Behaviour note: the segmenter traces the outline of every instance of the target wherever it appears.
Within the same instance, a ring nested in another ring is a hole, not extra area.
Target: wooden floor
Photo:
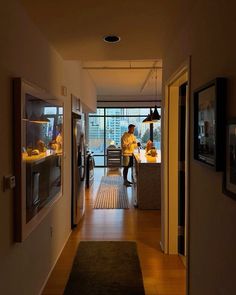
[[[95,168],[95,181],[91,189],[86,191],[86,206],[85,215],[80,225],[72,233],[52,273],[42,294],[45,295],[58,295],[63,293],[72,265],[78,244],[82,240],[135,240],[138,245],[138,250],[143,276],[146,295],[185,295],[185,268],[183,262],[178,256],[172,255],[164,255],[161,251],[159,244],[160,240],[160,211],[156,210],[139,210],[131,208],[126,210],[116,209],[93,209],[92,206],[101,178],[104,174],[117,173],[116,171],[108,171],[102,168]],[[128,188],[129,199],[131,200],[131,188]]]

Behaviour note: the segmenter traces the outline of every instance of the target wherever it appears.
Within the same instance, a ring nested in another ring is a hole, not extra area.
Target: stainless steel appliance
[[[72,228],[76,226],[79,222],[84,214],[85,206],[85,179],[86,163],[85,158],[86,154],[85,145],[84,119],[83,113],[76,113],[72,112],[72,212],[71,216],[72,216],[71,220]]]
[[[87,151],[86,162],[86,187],[89,188],[92,184],[94,180],[94,170],[95,164],[93,154],[92,152]]]

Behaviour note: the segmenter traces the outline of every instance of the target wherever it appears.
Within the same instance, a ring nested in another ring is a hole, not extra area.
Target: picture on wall
[[[226,151],[225,163],[225,167],[223,179],[223,193],[232,198],[236,199],[236,118],[232,120],[227,124],[226,135],[226,146],[225,153]]]
[[[217,171],[223,170],[223,150],[224,152],[223,143],[224,136],[225,116],[226,94],[226,78],[216,78],[216,79],[206,84],[194,91],[194,157],[195,159],[212,167]]]
[[[15,229],[15,242],[22,242],[38,225],[43,220],[57,200],[62,194],[63,180],[62,182],[63,168],[63,106],[62,102],[45,91],[30,83],[20,78],[13,79],[14,125],[14,166],[16,181],[14,209]]]

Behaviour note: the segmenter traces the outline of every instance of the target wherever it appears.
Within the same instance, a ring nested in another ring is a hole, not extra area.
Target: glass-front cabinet
[[[16,191],[17,197],[16,202],[15,215],[17,221],[16,226],[16,240],[21,241],[25,239],[46,214],[53,203],[61,194],[62,190],[62,176],[63,134],[63,106],[61,102],[44,91],[20,79],[14,79],[14,87],[15,143],[15,171],[17,184]]]

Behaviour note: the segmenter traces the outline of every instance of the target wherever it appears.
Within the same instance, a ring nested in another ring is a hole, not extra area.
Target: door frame
[[[161,195],[162,200],[161,204],[161,248],[165,254],[178,254],[178,243],[172,241],[178,238],[178,219],[176,218],[178,209],[172,204],[173,200],[170,196],[169,192],[170,188],[169,179],[169,173],[170,163],[169,159],[170,155],[170,140],[169,136],[170,128],[170,122],[171,90],[173,93],[173,88],[187,81],[188,85],[186,96],[186,144],[185,148],[186,154],[186,158],[185,169],[186,173],[185,180],[185,202],[186,206],[185,211],[185,246],[186,260],[187,286],[186,290],[188,290],[189,242],[189,193],[190,171],[190,95],[191,81],[190,77],[191,69],[191,57],[189,57],[170,77],[165,84],[165,92],[163,104],[163,110],[164,116],[162,116],[162,132],[163,136],[162,145],[162,157],[163,161],[162,170],[162,191]],[[174,214],[170,212],[174,208]]]

